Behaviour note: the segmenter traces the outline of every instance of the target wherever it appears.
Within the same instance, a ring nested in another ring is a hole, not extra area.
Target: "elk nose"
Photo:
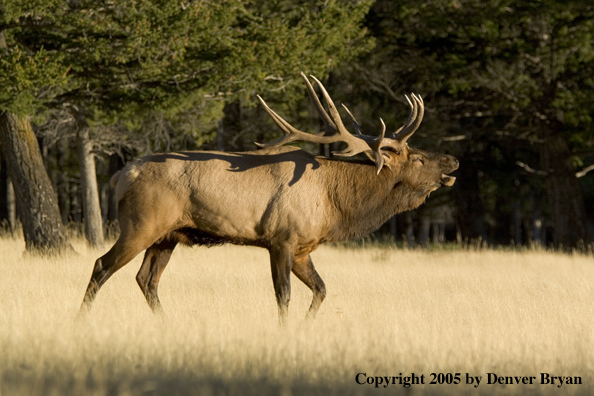
[[[444,165],[451,167],[452,171],[458,169],[459,165],[459,161],[454,157],[449,155],[447,155],[444,162]]]

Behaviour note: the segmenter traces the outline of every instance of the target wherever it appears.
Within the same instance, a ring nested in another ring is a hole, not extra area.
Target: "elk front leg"
[[[272,275],[279,314],[279,321],[281,325],[285,324],[288,314],[288,308],[290,297],[290,275],[293,262],[293,253],[289,249],[273,247],[269,250],[270,254]]]
[[[295,257],[292,268],[292,272],[305,284],[313,291],[313,299],[305,319],[313,319],[315,316],[321,304],[325,298],[326,294],[325,284],[317,272],[309,255],[305,255],[307,256]]]
[[[160,277],[166,266],[177,243],[177,241],[165,240],[160,243],[154,244],[147,249],[142,265],[136,277],[137,282],[145,297],[149,306],[155,314],[162,314],[163,312],[161,304],[158,297],[158,285]]]

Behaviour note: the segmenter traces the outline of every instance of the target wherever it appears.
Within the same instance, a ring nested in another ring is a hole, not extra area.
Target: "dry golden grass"
[[[434,252],[372,248],[356,249],[321,247],[312,257],[328,289],[327,298],[313,324],[302,323],[312,293],[293,276],[289,326],[280,329],[266,250],[247,247],[177,249],[161,280],[160,295],[167,316],[162,321],[152,315],[134,279],[141,256],[113,276],[103,287],[88,318],[78,321],[74,320],[98,252],[88,251],[82,242],[74,246],[80,254],[58,259],[23,257],[24,243],[4,238],[0,242],[0,395],[195,395],[460,394],[594,394],[594,257],[543,252]],[[505,376],[536,376],[539,383],[540,373],[582,377],[582,385],[487,385],[487,372]],[[427,384],[404,389],[400,384],[381,389],[355,383],[358,372],[373,377],[407,375],[424,373]],[[429,385],[430,373],[461,373],[461,385]],[[465,374],[483,377],[478,389],[465,384]]]

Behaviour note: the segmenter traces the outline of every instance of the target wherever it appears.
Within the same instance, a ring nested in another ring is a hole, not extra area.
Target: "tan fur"
[[[339,132],[332,136],[310,135],[291,127],[261,101],[269,113],[285,133],[284,137],[260,151],[233,153],[199,151],[156,154],[142,158],[130,164],[112,178],[111,183],[116,189],[121,235],[109,252],[97,260],[81,309],[88,310],[99,288],[111,275],[141,252],[147,250],[136,279],[153,311],[161,311],[157,291],[159,279],[177,243],[207,245],[229,243],[260,246],[269,250],[274,287],[281,321],[286,318],[290,294],[290,275],[291,271],[314,292],[308,316],[314,317],[325,296],[325,286],[315,269],[310,255],[322,242],[336,242],[359,237],[374,231],[395,214],[418,207],[431,192],[442,186],[451,186],[455,179],[447,174],[458,168],[458,161],[451,156],[411,149],[406,142],[420,124],[423,114],[423,101],[413,94],[409,119],[398,133],[389,138],[375,138],[350,135],[343,126],[335,109],[328,115],[317,101],[317,109],[329,129]],[[375,161],[348,162],[318,157],[296,148],[278,146],[297,139],[302,140],[314,136],[312,141],[342,141],[348,143],[347,155],[364,153]],[[315,92],[303,74],[314,104]],[[334,109],[334,105],[323,89],[327,104]]]
[[[117,184],[119,177],[121,173],[121,171],[118,171],[111,177],[110,182],[110,186],[113,188],[115,188]]]
[[[204,151],[156,154],[134,162],[112,177],[111,183],[116,185],[121,235],[111,250],[97,261],[83,306],[89,306],[101,284],[114,272],[143,250],[148,249],[137,279],[153,311],[161,310],[155,288],[176,243],[211,245],[229,243],[261,246],[270,250],[280,315],[286,315],[288,274],[291,270],[315,292],[309,316],[314,315],[325,294],[324,284],[312,264],[309,255],[320,243],[355,238],[373,231],[396,213],[412,209],[422,204],[429,193],[444,184],[445,175],[458,167],[454,157],[406,148],[399,154],[387,152],[388,164],[377,176],[375,165],[370,162],[348,162],[316,157],[293,147],[272,148],[254,152],[230,153]]]

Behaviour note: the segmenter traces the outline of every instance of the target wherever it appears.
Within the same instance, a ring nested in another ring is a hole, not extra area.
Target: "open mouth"
[[[456,179],[457,178],[444,174],[442,174],[440,183],[442,186],[446,186],[449,187],[453,185]]]

